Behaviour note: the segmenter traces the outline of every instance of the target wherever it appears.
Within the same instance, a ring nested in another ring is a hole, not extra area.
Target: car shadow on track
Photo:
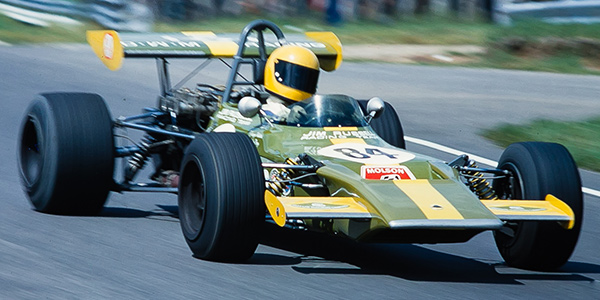
[[[521,284],[518,280],[542,280],[591,282],[595,280],[580,274],[600,274],[600,265],[578,262],[569,262],[556,272],[538,272],[515,269],[502,264],[482,262],[474,259],[436,251],[412,244],[365,244],[327,234],[285,229],[266,223],[263,229],[261,244],[291,252],[297,255],[285,255],[256,252],[245,264],[268,265],[289,265],[296,271],[303,274],[348,274],[371,275],[387,275],[415,281]],[[122,218],[150,218],[165,221],[178,221],[178,207],[171,205],[157,205],[157,209],[151,211],[120,207],[105,207],[100,216]]]
[[[600,273],[600,266],[591,264],[570,262],[557,272],[538,272],[515,269],[502,264],[486,263],[478,260],[432,250],[420,246],[409,244],[364,244],[345,239],[317,233],[294,231],[266,225],[261,243],[265,245],[295,253],[301,255],[290,257],[289,261],[295,271],[305,274],[349,274],[372,275],[387,275],[415,281],[472,283],[521,284],[518,280],[544,280],[593,282],[594,279],[576,273]],[[247,262],[259,264],[264,261],[264,257],[257,259],[258,252]],[[286,261],[281,258],[276,258],[281,261]],[[301,263],[295,263],[298,258]]]
[[[174,221],[178,221],[178,207],[171,205],[156,205],[158,209],[148,211],[138,209],[122,207],[105,207],[102,211],[99,216],[103,217],[122,218],[148,218]]]

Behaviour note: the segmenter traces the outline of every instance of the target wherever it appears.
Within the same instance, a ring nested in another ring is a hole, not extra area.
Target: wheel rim
[[[204,179],[196,163],[189,163],[184,170],[182,177],[182,201],[180,209],[181,209],[182,213],[180,217],[184,235],[188,240],[193,241],[197,239],[203,227],[206,214],[206,195],[204,187]]]
[[[41,140],[41,135],[38,130],[39,128],[37,120],[30,116],[24,125],[19,152],[20,156],[20,165],[25,185],[29,188],[38,181],[43,165],[43,150]]]
[[[500,196],[507,200],[516,199],[523,199],[525,192],[521,174],[518,169],[517,166],[512,163],[508,162],[498,168],[501,169],[510,171],[514,180],[506,182],[502,189],[504,194]],[[505,224],[504,228],[496,233],[497,238],[499,238],[504,246],[509,247],[513,245],[518,239],[520,232],[522,229],[522,222],[510,222]]]

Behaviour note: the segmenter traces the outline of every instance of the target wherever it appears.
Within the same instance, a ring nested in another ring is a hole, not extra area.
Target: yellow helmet
[[[312,96],[316,91],[319,74],[319,63],[315,54],[309,49],[300,46],[290,45],[285,45],[274,50],[267,60],[265,67],[265,71],[264,86],[267,91],[284,99],[294,101],[301,101]]]

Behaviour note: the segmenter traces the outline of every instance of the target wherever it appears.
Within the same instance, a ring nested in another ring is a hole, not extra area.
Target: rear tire
[[[581,228],[583,213],[583,200],[579,173],[573,158],[565,147],[554,143],[532,142],[524,142],[510,145],[503,153],[498,164],[498,168],[511,171],[515,177],[511,184],[507,179],[494,181],[494,186],[497,193],[501,198],[512,199],[543,200],[548,193],[554,195],[570,206],[575,215],[575,226],[570,230],[565,229],[556,222],[544,222],[526,221],[510,223],[501,231],[494,232],[495,240],[500,253],[508,265],[521,268],[535,270],[552,270],[558,268],[567,262],[575,247]]]
[[[254,144],[246,135],[239,133],[211,133],[198,135],[186,150],[182,166],[178,200],[180,224],[187,243],[195,257],[206,260],[235,262],[244,261],[252,256],[258,244],[260,230],[265,219],[264,192],[265,188],[264,177],[260,158]]]
[[[29,199],[36,210],[46,213],[72,215],[95,215],[101,211],[105,203],[113,181],[114,159],[114,142],[112,130],[112,119],[103,99],[96,94],[78,93],[50,93],[37,96],[30,105],[21,127],[18,155],[21,180]]]
[[[383,113],[377,118],[371,120],[370,125],[373,130],[385,141],[396,148],[406,149],[404,135],[402,125],[397,113],[391,104],[385,101],[385,107]],[[360,107],[365,115],[367,114],[366,109],[368,100],[358,100]]]

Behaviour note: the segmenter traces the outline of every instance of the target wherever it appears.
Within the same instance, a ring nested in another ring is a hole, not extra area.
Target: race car
[[[562,266],[570,257],[576,245],[581,227],[583,208],[580,178],[577,167],[566,148],[554,143],[526,142],[510,145],[503,153],[496,168],[480,168],[465,155],[447,162],[406,150],[400,119],[391,105],[376,97],[369,100],[356,100],[346,95],[315,95],[290,105],[290,111],[303,111],[301,116],[278,121],[264,110],[269,95],[264,88],[265,63],[271,53],[285,45],[301,46],[313,51],[324,71],[336,70],[342,62],[342,45],[333,32],[308,32],[303,35],[284,35],[279,27],[270,21],[256,20],[247,25],[239,36],[208,32],[158,33],[122,33],[106,30],[88,32],[88,41],[97,55],[110,70],[117,70],[126,58],[154,58],[157,63],[161,91],[155,108],[145,108],[140,115],[113,118],[100,95],[84,93],[47,93],[39,95],[30,105],[22,123],[18,155],[22,184],[33,207],[40,212],[65,215],[95,215],[102,210],[110,192],[149,192],[177,194],[180,224],[185,239],[194,256],[201,259],[231,262],[245,261],[255,253],[265,221],[294,230],[311,230],[344,237],[361,242],[386,243],[464,243],[481,232],[493,230],[498,249],[508,265],[535,270],[551,270]],[[231,68],[224,85],[199,83],[192,87],[172,87],[167,62],[176,59],[203,59],[187,80],[211,61],[219,61]],[[131,145],[122,141],[134,140],[123,129],[140,131],[144,136]],[[151,170],[148,180],[138,182],[137,177],[145,167]],[[124,162],[118,170],[116,161]]]

